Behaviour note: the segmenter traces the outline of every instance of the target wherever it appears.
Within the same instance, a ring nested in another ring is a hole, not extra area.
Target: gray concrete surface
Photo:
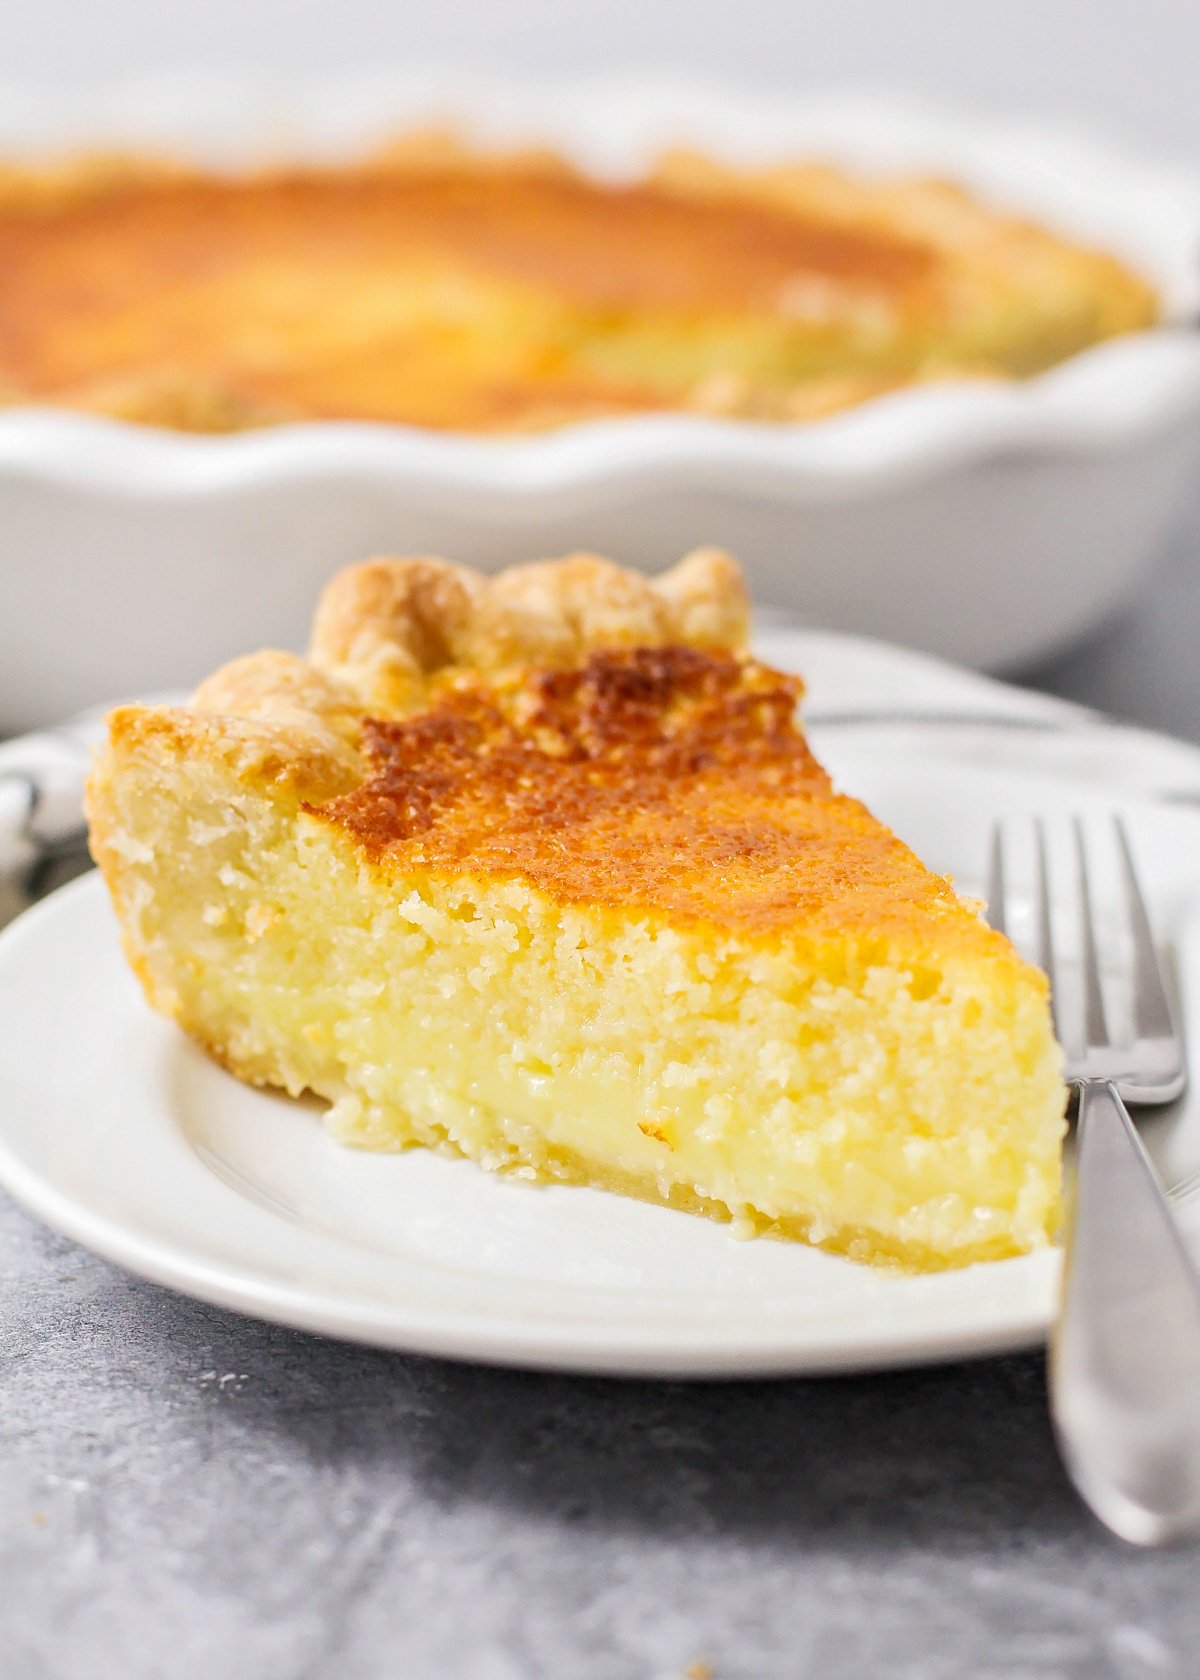
[[[1095,1529],[1066,1488],[1047,1429],[1041,1360],[1031,1357],[859,1380],[699,1386],[608,1382],[508,1373],[388,1356],[249,1323],[131,1280],[5,1207],[0,1224],[10,1284],[2,1304],[4,1453],[0,1466],[0,1597],[4,1680],[559,1680],[676,1680],[710,1671],[719,1680],[803,1677],[815,1680],[1134,1680],[1195,1674],[1200,1631],[1197,1554],[1133,1555]]]
[[[1057,1463],[1047,1424],[1042,1359],[1032,1356],[856,1380],[686,1386],[533,1376],[388,1356],[252,1323],[136,1281],[48,1232],[0,1197],[0,1680],[696,1680],[1187,1680],[1200,1673],[1200,1550],[1140,1556],[1105,1536],[1078,1506]],[[1035,675],[1045,686],[1200,739],[1200,511],[1131,611],[1092,643]]]

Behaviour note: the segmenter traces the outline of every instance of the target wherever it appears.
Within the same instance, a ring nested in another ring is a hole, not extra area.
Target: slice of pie
[[[1058,1211],[1063,1095],[1043,978],[859,803],[834,792],[796,722],[798,683],[748,656],[742,578],[727,556],[702,550],[652,582],[590,555],[517,567],[490,579],[434,559],[378,560],[341,573],[320,602],[309,659],[268,651],[232,663],[204,683],[188,707],[117,709],[88,793],[93,851],[110,887],[128,955],[150,999],[242,1079],[328,1100],[330,1129],[344,1143],[389,1151],[418,1143],[462,1153],[490,1169],[629,1193],[864,1258],[929,1269],[1025,1251],[1049,1241]]]

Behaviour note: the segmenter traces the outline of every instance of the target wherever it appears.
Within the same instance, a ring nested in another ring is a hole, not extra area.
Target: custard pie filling
[[[0,170],[0,386],[3,401],[61,405],[184,430],[223,431],[290,420],[349,418],[473,432],[540,429],[587,418],[670,410],[781,420],[810,418],[916,381],[1027,376],[1103,339],[1151,325],[1159,310],[1152,289],[1118,262],[983,204],[945,181],[860,179],[820,164],[737,171],[686,153],[665,157],[646,179],[622,185],[597,181],[546,155],[497,157],[427,138],[360,165],[215,174],[138,160],[94,160],[72,168]]]
[[[244,1080],[326,1099],[330,1129],[345,1143],[374,1150],[432,1146],[520,1177],[590,1184],[866,1259],[929,1269],[1024,1252],[1050,1241],[1058,1212],[1063,1095],[1044,979],[859,803],[835,791],[796,722],[798,683],[749,657],[741,577],[725,555],[703,550],[652,582],[588,555],[517,568],[492,579],[433,560],[377,560],[334,579],[318,612],[309,658],[260,653],[218,671],[186,707],[118,709],[88,792],[93,849],[111,890],[127,952],[151,1000]]]

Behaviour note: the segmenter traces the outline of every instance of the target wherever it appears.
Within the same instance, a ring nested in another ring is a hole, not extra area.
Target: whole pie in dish
[[[604,184],[549,156],[488,156],[428,136],[359,165],[222,175],[135,161],[96,160],[69,168],[0,170],[0,401],[79,408],[174,428],[221,431],[291,420],[352,418],[473,432],[542,428],[593,417],[670,410],[787,420],[808,418],[917,381],[1027,376],[1107,337],[1147,327],[1159,310],[1152,289],[1116,261],[988,207],[944,181],[859,179],[816,163],[739,172],[694,155],[670,155],[643,181]]]
[[[216,672],[186,706],[117,709],[88,793],[93,851],[110,887],[128,956],[151,1000],[243,1080],[327,1099],[329,1128],[344,1143],[386,1151],[419,1144],[459,1153],[497,1171],[624,1192],[867,1259],[932,1269],[1027,1251],[1050,1240],[1059,1201],[1063,1095],[1044,979],[859,803],[834,791],[795,718],[800,684],[748,655],[742,578],[726,555],[701,550],[652,582],[591,555],[521,566],[491,578],[433,559],[380,559],[340,574],[324,593],[308,658],[262,651]]]

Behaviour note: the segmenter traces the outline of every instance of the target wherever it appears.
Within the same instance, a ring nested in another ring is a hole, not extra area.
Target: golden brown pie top
[[[737,174],[696,159],[677,159],[644,182],[607,185],[545,160],[423,155],[418,153],[351,167],[224,175],[130,165],[50,179],[0,174],[0,391],[11,400],[65,404],[183,428],[222,430],[288,419],[354,417],[483,432],[653,409],[693,409],[780,418],[815,413],[916,378],[1027,373],[1106,335],[1147,324],[1156,310],[1150,290],[1113,262],[986,209],[944,183],[861,183],[819,166]]]
[[[594,652],[580,668],[524,675],[506,691],[468,677],[439,692],[426,710],[406,719],[364,721],[367,776],[357,789],[311,810],[350,835],[374,861],[401,875],[415,867],[449,876],[517,877],[556,900],[665,914],[672,922],[703,921],[753,934],[781,930],[887,937],[924,926],[942,909],[950,932],[964,913],[947,881],[930,873],[856,802],[836,794],[794,720],[799,682],[733,653],[673,647]],[[978,943],[979,926],[967,917],[961,931]]]
[[[811,753],[795,715],[800,682],[760,664],[745,652],[745,594],[736,564],[718,551],[703,549],[654,580],[586,554],[515,567],[492,578],[434,559],[380,559],[345,571],[330,584],[318,610],[309,660],[270,651],[235,661],[202,684],[190,708],[125,708],[112,715],[113,746],[138,751],[156,742],[197,762],[216,757],[240,782],[286,801],[340,832],[369,862],[402,880],[425,876],[525,882],[559,903],[580,903],[762,937],[897,942],[916,959],[932,938],[940,949],[1008,948],[858,802],[838,794]]]

